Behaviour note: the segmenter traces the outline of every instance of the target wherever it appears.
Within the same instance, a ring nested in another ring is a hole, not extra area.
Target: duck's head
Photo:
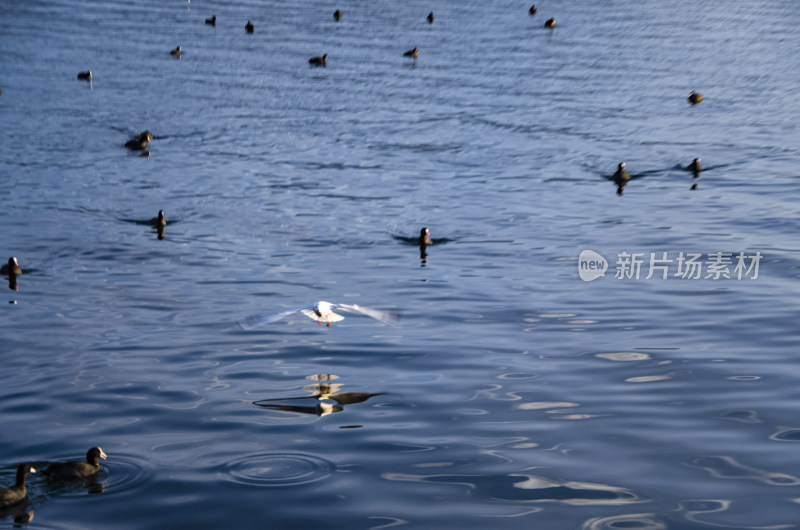
[[[166,225],[165,214],[163,210],[159,210],[157,218],[158,224],[162,225]]]
[[[13,270],[20,267],[19,266],[18,261],[16,257],[10,257],[8,261],[8,264],[9,268]]]
[[[36,473],[36,469],[29,463],[23,463],[18,466],[17,470],[16,483],[17,485],[24,484],[25,480],[25,476],[29,473]]]
[[[423,227],[420,232],[420,237],[423,238],[424,238],[430,235],[430,231],[427,227]]]
[[[327,53],[322,56],[323,63],[324,62],[329,58],[327,57],[329,57]]]
[[[93,447],[87,452],[86,457],[87,461],[92,462],[96,462],[98,458],[105,459],[107,458],[107,456],[100,447]]]
[[[618,170],[622,171],[623,170],[627,167],[626,166],[625,162],[620,162],[618,165]]]

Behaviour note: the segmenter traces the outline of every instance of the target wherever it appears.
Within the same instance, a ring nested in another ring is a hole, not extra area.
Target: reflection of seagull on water
[[[322,416],[344,410],[344,406],[366,402],[369,398],[387,394],[385,393],[347,392],[338,392],[342,384],[322,384],[304,388],[308,390],[312,387],[316,387],[317,392],[311,396],[270,399],[266,399],[252,402],[254,404],[263,408],[288,412],[293,412],[311,414]],[[280,402],[303,400],[315,399],[319,401],[314,406],[285,404]],[[338,405],[324,402],[323,400],[334,400]]]
[[[246,331],[258,328],[278,320],[293,313],[300,312],[319,323],[326,322],[329,328],[331,322],[337,322],[343,320],[344,316],[334,312],[336,310],[366,315],[387,324],[396,325],[398,319],[397,315],[356,305],[341,304],[319,301],[315,303],[302,306],[271,315],[254,315],[239,322],[240,327]]]

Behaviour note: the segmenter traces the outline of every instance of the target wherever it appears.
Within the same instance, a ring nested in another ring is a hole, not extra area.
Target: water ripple
[[[283,452],[284,453],[269,453],[246,456],[225,465],[225,471],[233,481],[241,484],[264,487],[279,487],[294,486],[312,483],[326,479],[336,471],[335,464],[317,456],[307,454]]]
[[[602,530],[607,529],[614,530],[618,529],[635,530],[667,530],[667,525],[655,520],[655,514],[649,513],[641,514],[627,514],[604,517],[593,518],[585,522],[581,528],[587,530]]]
[[[738,479],[755,480],[773,486],[795,486],[800,485],[800,478],[788,474],[766,471],[737,462],[733,457],[727,456],[708,456],[704,457],[696,457],[687,462],[687,466],[708,471],[714,478],[731,479]]]

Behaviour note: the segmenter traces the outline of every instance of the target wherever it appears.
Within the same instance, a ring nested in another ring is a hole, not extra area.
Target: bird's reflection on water
[[[15,524],[24,524],[30,522],[34,517],[34,513],[33,508],[29,510],[30,502],[27,497],[13,505],[0,508],[0,521],[10,517]]]
[[[348,392],[339,392],[343,385],[342,383],[313,383],[302,388],[311,395],[267,399],[255,401],[252,403],[265,409],[316,415],[321,417],[330,414],[343,411],[345,406],[362,403],[373,397],[387,394],[385,393]],[[309,376],[310,379],[321,380],[333,380],[339,377],[331,374]],[[285,403],[290,401],[308,401],[306,405]]]

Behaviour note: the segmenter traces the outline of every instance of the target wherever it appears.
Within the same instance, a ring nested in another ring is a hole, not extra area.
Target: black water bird
[[[625,170],[626,166],[625,162],[620,162],[618,166],[617,170],[612,177],[612,179],[615,183],[619,184],[623,182],[627,183],[631,177],[629,173]]]
[[[319,57],[314,57],[312,58],[308,61],[311,66],[326,67],[326,63],[328,56],[328,54],[324,54],[323,56]]]
[[[535,4],[529,8],[529,15],[534,15],[537,13],[537,9]]]
[[[420,259],[423,267],[427,262],[427,246],[433,244],[433,241],[430,236],[430,231],[427,227],[423,227],[420,232],[420,235],[418,239],[418,242],[420,254]]]
[[[694,177],[697,178],[699,177],[699,173],[704,170],[700,162],[700,158],[695,158],[692,162],[686,169],[692,172]]]
[[[9,488],[4,488],[0,489],[0,508],[10,507],[26,499],[27,495],[25,483],[26,476],[29,472],[34,473],[37,471],[30,465],[32,464],[20,464],[17,469],[15,485]]]
[[[180,57],[182,50],[181,46],[180,45],[175,48],[175,49],[170,51],[170,54],[174,56]]]
[[[167,223],[165,219],[165,214],[163,210],[159,210],[157,217],[150,219],[148,223],[153,226],[160,227],[166,226]]]
[[[426,18],[428,22],[428,23],[432,24],[433,23],[435,19],[434,14],[433,12],[430,12],[427,16]]]
[[[545,27],[551,28],[555,27],[555,19],[553,18],[549,18],[544,24]]]
[[[621,196],[623,193],[625,187],[631,178],[630,174],[625,170],[626,164],[622,161],[618,166],[617,170],[612,177],[613,182],[617,185],[617,194]]]
[[[73,461],[51,464],[41,472],[49,481],[58,482],[63,482],[84,479],[96,474],[100,469],[98,458],[106,459],[107,456],[100,447],[93,447],[86,453],[86,461]]]
[[[692,91],[687,98],[690,104],[695,105],[703,101],[703,96],[700,94],[693,91]]]
[[[418,242],[421,247],[427,245],[432,245],[433,241],[430,236],[430,231],[427,227],[423,227],[420,231],[420,235],[418,239]]]
[[[338,9],[334,12],[333,17],[335,21],[339,21],[340,20],[342,16],[342,12]]]
[[[205,24],[211,25],[214,26],[216,25],[216,17],[215,15],[210,18],[205,20]]]
[[[153,137],[152,133],[148,130],[146,130],[127,142],[126,141],[125,147],[132,150],[137,150],[144,151],[152,141]]]
[[[254,31],[254,25],[248,19],[247,25],[246,23],[245,29],[247,33],[253,33]]]
[[[77,79],[91,81],[92,79],[92,74],[91,70],[86,72],[81,72],[77,74]]]
[[[416,47],[411,50],[406,51],[403,55],[405,57],[410,57],[416,59],[419,55],[419,53],[417,47]]]
[[[0,267],[0,273],[5,275],[14,276],[22,274],[22,270],[19,266],[18,261],[16,257],[10,257],[7,263]]]

